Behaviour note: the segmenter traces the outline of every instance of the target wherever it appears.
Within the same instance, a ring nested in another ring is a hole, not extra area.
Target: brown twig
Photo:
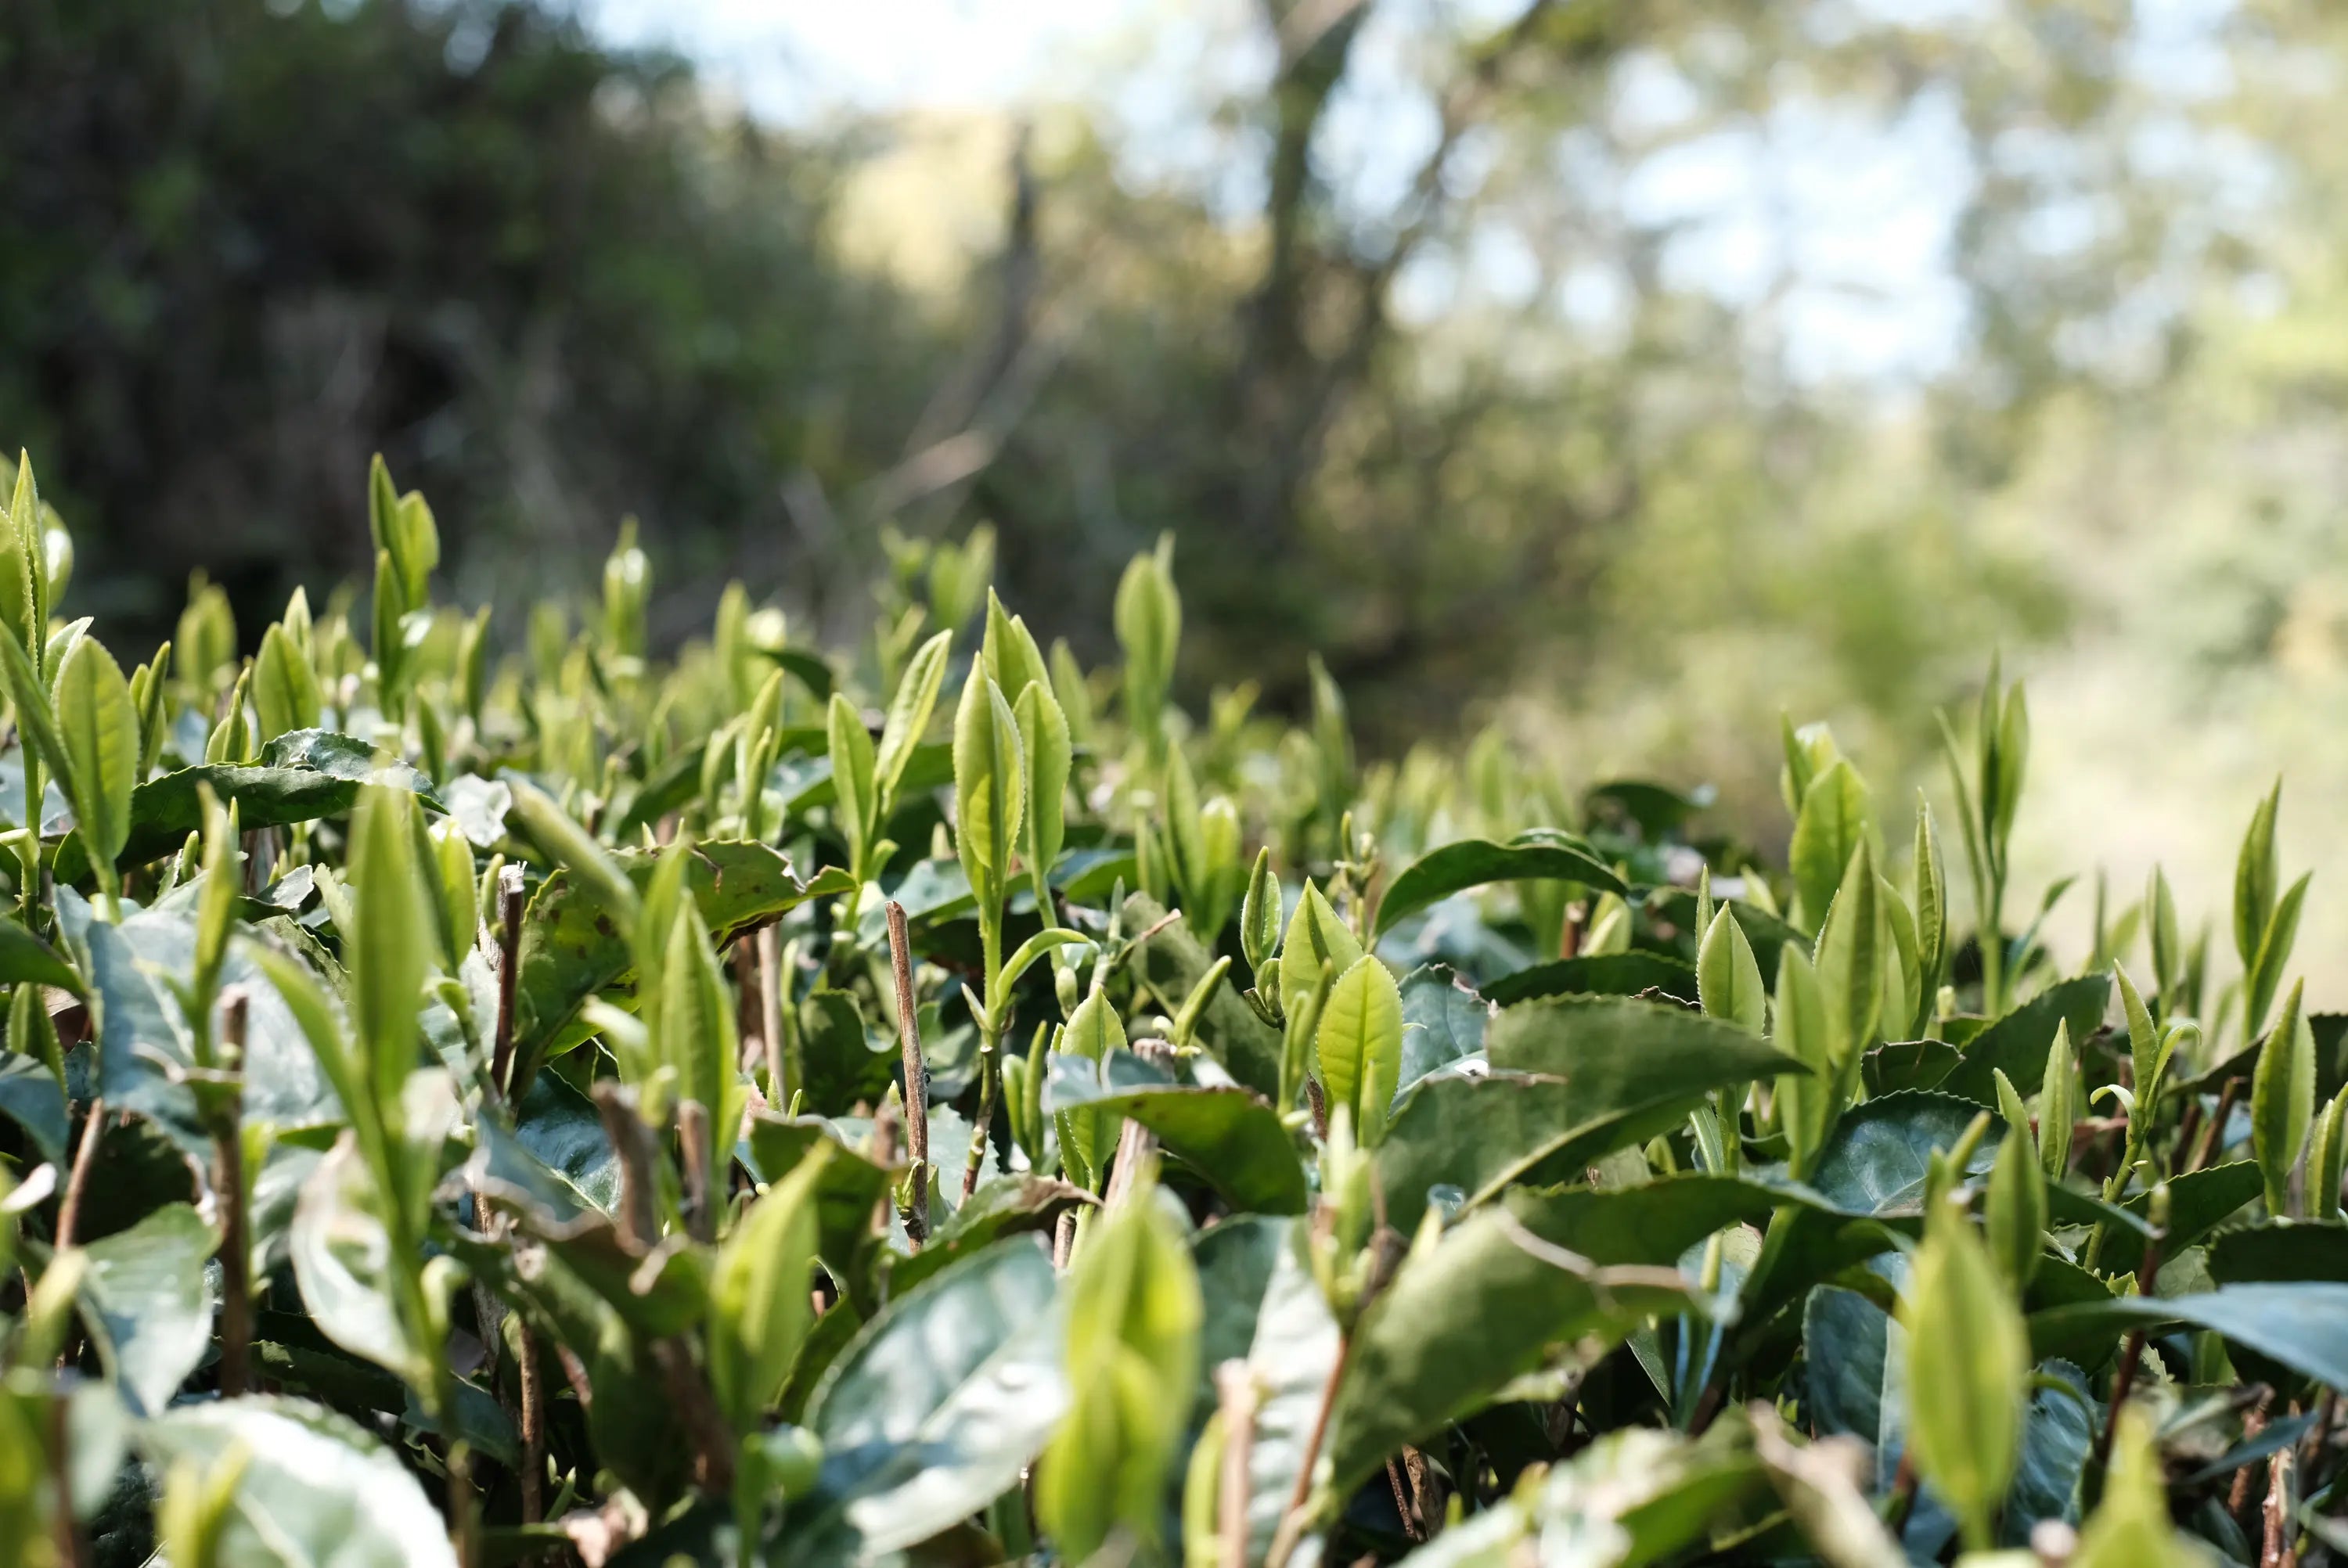
[[[2264,1536],[2259,1568],[2295,1568],[2297,1558],[2294,1545],[2296,1532],[2292,1527],[2291,1500],[2296,1456],[2296,1445],[2286,1445],[2270,1457],[2268,1489],[2263,1509]]]
[[[1303,1534],[1313,1475],[1334,1411],[1334,1403],[1350,1364],[1354,1337],[1349,1334],[1342,1336],[1300,1460],[1297,1476],[1265,1562],[1265,1568],[1284,1568]]]
[[[568,1383],[580,1405],[582,1414],[591,1413],[593,1401],[592,1386],[583,1363],[572,1349],[557,1342],[555,1353]]]
[[[2099,1484],[2107,1469],[2116,1422],[2130,1392],[2145,1344],[2146,1331],[2141,1327],[2131,1330],[2123,1345],[2120,1362],[2116,1369],[2103,1428],[2096,1437],[2094,1450],[2094,1467]],[[2159,1269],[2166,1229],[2157,1226],[2145,1242],[2137,1270],[2139,1294],[2153,1295]],[[2153,1201],[2165,1211],[2165,1195],[2157,1191]]]
[[[500,869],[498,881],[499,915],[500,923],[499,945],[498,1002],[491,1074],[491,1089],[501,1099],[510,1095],[520,946],[524,912],[524,875],[520,865],[508,865]]]
[[[1222,1568],[1247,1568],[1251,1449],[1259,1393],[1255,1379],[1244,1359],[1232,1359],[1217,1368],[1214,1379],[1222,1417],[1224,1444],[1217,1497],[1220,1555]]]
[[[2266,1411],[2272,1396],[2272,1389],[2261,1387],[2257,1403],[2244,1417],[2242,1440],[2244,1443],[2251,1442],[2262,1432],[2267,1422]],[[2239,1521],[2249,1500],[2250,1467],[2246,1465],[2236,1471],[2229,1493],[2227,1507],[2229,1514]]]
[[[762,1014],[759,1008],[756,933],[747,933],[734,939],[731,948],[736,990],[736,1021],[739,1058],[735,1065],[737,1070],[746,1069],[749,1061],[767,1056]]]
[[[527,1526],[541,1522],[543,1513],[542,1485],[545,1464],[544,1430],[545,1399],[534,1336],[526,1322],[517,1322],[516,1368],[518,1377],[521,1450],[519,1477],[521,1522]]]
[[[2178,1167],[2178,1162],[2188,1156],[2194,1147],[2202,1125],[2203,1106],[2198,1096],[2188,1099],[2186,1109],[2180,1117],[2174,1143],[2170,1168],[2172,1176],[2183,1173]]]
[[[249,1387],[252,1318],[250,1287],[250,1250],[242,1129],[242,1078],[229,1084],[214,1126],[215,1160],[213,1184],[221,1223],[221,1259],[222,1278],[220,1326],[221,1348],[218,1386],[222,1398],[241,1397]],[[242,986],[229,988],[221,996],[221,1038],[223,1067],[232,1073],[241,1073],[249,1017],[249,996]]]
[[[917,1244],[929,1231],[927,1177],[930,1158],[929,1133],[926,1105],[928,1077],[921,1043],[906,917],[902,904],[891,899],[885,909],[904,1075],[904,1111],[908,1152],[914,1169],[914,1190],[904,1219],[908,1234]]]
[[[619,1084],[605,1079],[595,1083],[592,1094],[622,1173],[617,1216],[621,1235],[639,1255],[649,1251],[659,1238],[648,1132],[630,1097]]]
[[[2240,1078],[2229,1078],[2222,1086],[2217,1107],[2205,1130],[2201,1143],[2188,1171],[2198,1170],[2209,1165],[2221,1149],[2223,1133],[2239,1093],[2241,1081]]]
[[[1109,1181],[1104,1193],[1104,1204],[1113,1206],[1129,1191],[1136,1175],[1159,1144],[1155,1135],[1137,1120],[1128,1117],[1121,1128]],[[1134,1054],[1156,1065],[1169,1065],[1173,1059],[1172,1046],[1164,1040],[1144,1040],[1133,1043]]]
[[[1415,1542],[1425,1540],[1425,1531],[1416,1519],[1396,1458],[1389,1455],[1385,1464],[1385,1471],[1395,1504],[1406,1538]]]
[[[65,1193],[62,1197],[53,1243],[55,1251],[63,1252],[74,1244],[79,1215],[103,1132],[106,1106],[102,1096],[90,1102]]]

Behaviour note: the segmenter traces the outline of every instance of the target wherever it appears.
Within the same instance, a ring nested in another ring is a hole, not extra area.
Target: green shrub
[[[13,1266],[0,1402],[0,1562],[172,1563],[1080,1563],[1481,1564],[1990,1559],[2128,1564],[2341,1552],[2336,1393],[2348,1379],[2348,1018],[2310,1014],[2290,961],[2306,878],[2283,886],[2269,795],[2245,837],[2231,915],[2241,979],[2222,984],[2159,873],[2077,963],[2048,950],[2006,870],[2032,755],[2025,699],[1993,671],[1976,712],[1948,720],[1949,795],[1895,813],[1821,726],[1782,728],[1787,867],[1705,833],[1700,798],[1636,779],[1569,796],[1486,735],[1452,763],[1358,764],[1341,693],[1316,668],[1308,722],[1286,728],[1225,696],[1199,719],[1169,701],[1182,620],[1170,547],[1138,560],[1115,592],[1123,671],[1086,671],[985,592],[984,548],[901,558],[868,644],[827,654],[733,589],[706,640],[663,664],[644,646],[647,558],[623,536],[593,614],[532,606],[525,653],[494,661],[488,618],[434,603],[435,519],[375,469],[373,591],[242,637],[212,593],[132,672],[60,609],[72,552],[22,465],[0,534],[0,659],[17,741],[0,759],[8,1052],[0,1058],[0,1244]]]

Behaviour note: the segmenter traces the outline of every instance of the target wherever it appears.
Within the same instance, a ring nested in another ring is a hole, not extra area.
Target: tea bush
[[[1169,699],[1182,623],[1169,547],[1133,561],[1114,590],[1122,670],[1088,671],[993,598],[984,543],[902,548],[867,645],[824,653],[737,588],[673,663],[645,647],[646,557],[623,535],[584,624],[538,604],[515,657],[493,660],[489,616],[435,604],[433,513],[374,468],[372,593],[289,607],[252,645],[211,589],[134,671],[63,612],[73,552],[21,464],[0,535],[0,659],[16,739],[0,760],[10,918],[0,924],[6,1373],[0,1392],[0,1559],[14,1563],[850,1563],[1518,1564],[2293,1562],[2343,1552],[2338,1389],[2348,1381],[2348,1017],[2310,1014],[2291,959],[2307,877],[2283,886],[2271,794],[2251,816],[2223,935],[2188,923],[2160,872],[2124,911],[2098,881],[2093,951],[2058,955],[2007,867],[2032,751],[2024,694],[1993,670],[1977,711],[1947,720],[1947,794],[1883,802],[1822,725],[1782,728],[1787,865],[1705,832],[1699,797],[1634,779],[1570,794],[1497,737],[1364,767],[1337,688],[1315,667],[1308,723],[1271,723],[1238,691],[1191,715]]]

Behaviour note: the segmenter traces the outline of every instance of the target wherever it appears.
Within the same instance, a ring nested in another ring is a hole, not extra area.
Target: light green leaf
[[[1918,1009],[1910,1027],[1919,1029],[1927,1019],[1952,955],[1949,939],[1946,870],[1935,821],[1929,804],[1920,788],[1913,852],[1916,883],[1914,925],[1919,981]]]
[[[132,791],[139,783],[139,740],[137,717],[123,674],[110,653],[93,638],[77,641],[58,674],[57,698],[61,737],[71,764],[68,775],[76,806],[77,832],[102,850],[109,863],[129,840]]]
[[[983,638],[982,659],[1009,703],[1015,705],[1031,684],[1044,683],[1047,691],[1049,679],[1040,649],[1022,619],[1007,613],[991,585],[987,596],[987,610]]]
[[[1073,750],[1068,723],[1047,682],[1037,679],[1017,696],[1014,708],[1025,766],[1026,832],[1024,852],[1032,876],[1045,877],[1058,860],[1065,837],[1065,797],[1072,768]]]
[[[1767,999],[1756,958],[1730,905],[1721,904],[1699,948],[1697,976],[1704,1011],[1710,1016],[1735,1023],[1758,1035],[1765,1027]]]
[[[819,1239],[818,1193],[833,1145],[819,1140],[790,1171],[751,1204],[719,1248],[710,1280],[710,1321],[705,1349],[712,1391],[737,1434],[757,1430],[780,1394],[814,1317],[808,1286]]]
[[[955,720],[953,746],[956,800],[955,831],[958,852],[974,889],[992,883],[999,901],[1017,844],[1024,796],[1025,764],[1016,721],[1000,692],[980,664],[975,664],[966,683]]]
[[[2041,1080],[2039,1132],[2042,1166],[2049,1182],[2060,1182],[2068,1165],[2076,1115],[2075,1065],[2068,1020],[2058,1019],[2050,1042]]]
[[[323,702],[310,661],[287,634],[282,624],[273,624],[264,633],[255,663],[251,695],[261,727],[260,740],[265,743],[286,732],[317,728],[323,713]]]
[[[349,867],[355,886],[355,929],[344,949],[350,979],[353,1019],[377,1102],[394,1102],[417,1061],[419,993],[433,944],[427,929],[419,868],[414,864],[409,821],[412,796],[379,786],[369,786],[363,794],[355,819]]]
[[[240,1564],[332,1564],[334,1568],[456,1568],[445,1522],[399,1456],[354,1422],[305,1401],[273,1396],[251,1396],[235,1399],[180,1405],[139,1429],[139,1440],[160,1468],[182,1460],[207,1470],[235,1452],[246,1461],[218,1542],[219,1562]]]
[[[910,760],[927,732],[946,671],[953,636],[952,629],[932,635],[914,652],[900,680],[887,713],[876,757],[875,771],[879,798],[885,804],[894,802]]]
[[[1141,1542],[1158,1540],[1167,1480],[1179,1454],[1188,1424],[1203,1309],[1198,1276],[1181,1232],[1145,1184],[1095,1225],[1076,1255],[1066,1287],[1067,1327],[1062,1364],[1072,1395],[1068,1410],[1036,1471],[1035,1504],[1038,1520],[1070,1563],[1088,1561],[1119,1527]]]
[[[2315,1087],[2314,1040],[2302,1012],[2303,981],[2295,983],[2260,1054],[2254,1075],[2251,1100],[2251,1129],[2254,1153],[2264,1180],[2268,1208],[2276,1217],[2287,1214],[2289,1179],[2302,1149],[2313,1112]]]
[[[1279,967],[1283,1009],[1292,1013],[1299,1000],[1318,987],[1323,963],[1332,964],[1339,974],[1345,972],[1363,957],[1363,948],[1316,886],[1308,880],[1286,929]]]
[[[1871,801],[1867,786],[1848,761],[1838,756],[1819,773],[1802,797],[1787,856],[1797,884],[1799,920],[1814,929],[1819,927],[1858,848],[1869,836],[1872,827]]]
[[[1851,860],[1821,927],[1814,960],[1825,1010],[1828,1051],[1838,1079],[1852,1068],[1857,1055],[1873,1041],[1883,1002],[1883,928],[1879,887],[1868,845],[1862,839],[1853,850]],[[1822,780],[1818,790],[1831,788],[1831,779]]]
[[[2015,1473],[2019,1456],[2030,1342],[2019,1310],[1971,1225],[1952,1206],[1931,1215],[1898,1314],[1912,1345],[1931,1348],[1931,1353],[1911,1355],[1906,1360],[1910,1447],[1921,1474],[1965,1524],[1968,1545],[1979,1551],[1993,1543],[1990,1523]]]
[[[1809,960],[1790,945],[1780,956],[1775,1006],[1775,1043],[1808,1070],[1809,1077],[1790,1080],[1777,1091],[1788,1142],[1791,1173],[1799,1178],[1809,1172],[1840,1107],[1835,1086],[1837,1075],[1826,1002]]]
[[[1360,1146],[1373,1147],[1381,1136],[1398,1082],[1404,1036],[1400,989],[1381,960],[1368,954],[1340,973],[1321,1012],[1315,1037],[1316,1058],[1332,1115],[1341,1105],[1350,1112]]]
[[[2267,1011],[2275,994],[2292,949],[2305,895],[2312,876],[2305,873],[2286,892],[2274,907],[2244,979],[2245,1036],[2255,1036],[2264,1028]]]
[[[835,692],[827,709],[829,751],[834,790],[833,810],[836,825],[849,847],[850,869],[860,877],[869,871],[870,851],[882,827],[879,820],[880,801],[873,743],[860,713],[846,697]]]
[[[2118,987],[2128,1039],[2137,1109],[2131,1112],[2131,1121],[2150,1127],[2157,1107],[2162,1056],[2160,1032],[2144,1001],[2123,966],[2115,961],[2112,967],[2113,979]]]
[[[1262,847],[1251,869],[1241,908],[1240,941],[1258,994],[1268,1002],[1278,1003],[1277,986],[1265,986],[1267,966],[1272,962],[1281,937],[1281,893],[1272,873],[1270,845]]]
[[[2274,834],[2281,784],[2279,778],[2256,808],[2238,854],[2233,898],[2233,933],[2238,953],[2246,968],[2254,964],[2274,910],[2280,885]]]
[[[2045,1178],[2019,1097],[2000,1073],[2001,1101],[2009,1124],[1990,1178],[1985,1204],[1985,1230],[1991,1257],[2009,1288],[2017,1293],[2026,1291],[2043,1262],[2048,1208]]]
[[[428,1389],[436,1376],[439,1349],[420,1340],[396,1304],[396,1279],[410,1263],[394,1261],[392,1237],[383,1220],[381,1201],[352,1136],[345,1134],[304,1183],[289,1236],[291,1256],[304,1307],[321,1332],[344,1350],[387,1369],[414,1389]]]

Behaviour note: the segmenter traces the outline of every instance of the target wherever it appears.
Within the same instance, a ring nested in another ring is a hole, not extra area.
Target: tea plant
[[[63,612],[73,552],[23,463],[0,528],[0,659],[15,737],[0,760],[12,918],[0,923],[0,1246],[9,1266],[0,1415],[0,1561],[15,1563],[855,1563],[1509,1564],[2308,1562],[2343,1551],[2339,1389],[2348,1382],[2348,1017],[2311,1013],[2291,961],[2306,877],[2283,886],[2271,794],[2244,837],[2228,927],[2240,976],[2227,979],[2161,872],[2122,910],[2097,877],[2092,952],[2066,959],[2013,899],[2009,849],[2031,763],[2025,697],[1993,671],[1977,711],[1948,719],[1948,794],[1894,809],[1821,725],[1783,727],[1787,867],[1704,830],[1698,798],[1634,779],[1570,795],[1494,736],[1364,767],[1336,685],[1316,665],[1309,722],[1285,728],[1230,691],[1193,715],[1171,701],[1182,620],[1170,546],[1135,560],[1113,596],[1122,670],[1089,671],[988,591],[990,544],[899,546],[870,643],[823,653],[736,588],[673,663],[647,651],[648,559],[624,534],[589,615],[534,605],[512,658],[493,658],[490,618],[437,603],[434,515],[374,469],[372,593],[290,605],[255,637],[200,584],[171,641],[132,669]],[[1950,897],[1951,836],[1971,877],[1970,926]]]

